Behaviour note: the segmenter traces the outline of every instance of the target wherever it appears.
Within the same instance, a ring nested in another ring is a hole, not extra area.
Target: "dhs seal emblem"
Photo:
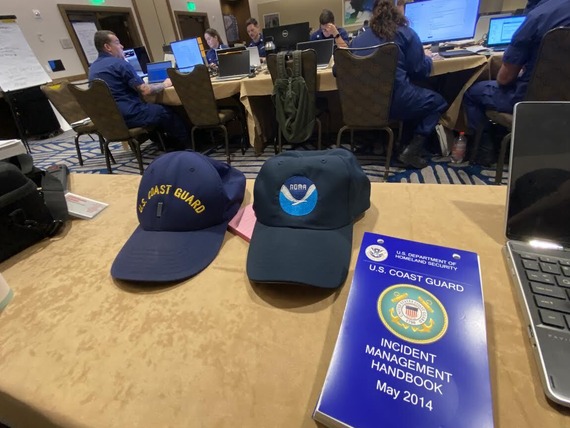
[[[293,176],[286,180],[284,184],[281,187],[279,197],[279,202],[281,207],[287,214],[295,216],[303,216],[312,212],[316,205],[318,198],[317,188],[313,182],[307,178],[302,176]]]
[[[448,318],[446,310],[440,301],[431,293],[419,287],[406,284],[399,284],[387,288],[380,296],[377,303],[377,308],[380,319],[389,331],[401,339],[418,344],[427,344],[435,342],[445,335],[448,325]]]
[[[386,260],[388,256],[388,251],[383,247],[379,245],[375,244],[369,246],[365,249],[365,253],[367,257],[371,260],[376,262],[380,262]]]

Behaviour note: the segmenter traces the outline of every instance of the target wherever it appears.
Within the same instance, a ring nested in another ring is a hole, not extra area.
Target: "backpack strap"
[[[288,74],[286,68],[285,62],[286,54],[285,52],[279,52],[277,55],[277,78],[282,79],[288,79]]]
[[[300,50],[297,50],[293,51],[293,73],[292,77],[301,77],[302,75],[302,53]]]

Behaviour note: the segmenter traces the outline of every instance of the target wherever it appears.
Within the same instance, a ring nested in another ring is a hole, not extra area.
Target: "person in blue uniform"
[[[330,38],[334,38],[336,47],[347,47],[349,42],[349,36],[346,30],[341,27],[336,27],[335,20],[333,12],[327,9],[323,9],[319,17],[320,28],[310,35],[310,41]]]
[[[434,130],[442,113],[446,110],[447,104],[444,98],[439,94],[431,90],[416,85],[411,82],[426,80],[432,71],[432,58],[425,53],[418,35],[409,27],[407,19],[396,6],[393,0],[375,0],[372,17],[370,21],[370,29],[352,40],[351,48],[365,48],[393,41],[399,48],[399,55],[395,79],[390,112],[391,119],[403,121],[406,134],[412,134],[409,143],[399,157],[405,165],[420,169],[427,166],[427,161],[424,157],[424,152],[426,140]],[[369,55],[373,51],[364,49],[360,51],[353,51],[357,55]]]
[[[512,113],[515,104],[524,99],[535,65],[540,44],[543,37],[549,30],[561,26],[570,26],[570,0],[542,0],[540,1],[529,1],[526,10],[528,10],[527,18],[515,33],[503,56],[503,62],[498,72],[496,80],[479,82],[475,84],[466,91],[463,100],[464,109],[468,123],[468,133],[472,138],[480,129],[482,133],[481,138],[475,162],[484,165],[489,165],[496,160],[496,148],[488,132],[489,123],[485,114],[485,110],[493,110],[506,113]]]
[[[163,83],[146,84],[137,74],[132,65],[125,60],[121,43],[114,33],[110,31],[103,30],[95,32],[94,39],[94,45],[99,53],[98,57],[91,65],[88,76],[89,80],[102,79],[108,86],[128,127],[131,128],[136,127],[155,126],[170,137],[166,140],[169,144],[172,139],[172,148],[183,149],[191,146],[188,130],[183,120],[169,107],[157,104],[147,104],[142,100],[141,96],[158,93],[173,85],[168,77]]]
[[[264,61],[266,56],[265,43],[262,32],[259,27],[258,21],[254,18],[249,18],[246,22],[246,28],[247,32],[251,39],[251,41],[248,46],[253,47],[254,46],[258,48],[259,55],[261,60]]]
[[[204,37],[206,42],[210,48],[206,54],[208,65],[212,68],[217,68],[218,62],[216,51],[217,49],[221,49],[228,48],[228,46],[224,44],[218,31],[212,28],[205,29]]]

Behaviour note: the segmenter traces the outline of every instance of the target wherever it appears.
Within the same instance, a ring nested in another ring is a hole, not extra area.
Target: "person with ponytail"
[[[370,22],[370,31],[365,31],[352,41],[351,48],[365,48],[393,41],[399,48],[399,56],[394,85],[390,114],[392,119],[404,121],[404,134],[409,143],[398,157],[405,165],[420,169],[427,166],[427,161],[424,157],[425,142],[435,129],[441,115],[447,108],[447,103],[441,95],[431,90],[416,85],[411,82],[426,80],[430,75],[432,68],[432,61],[431,56],[425,53],[419,37],[409,25],[407,19],[395,4],[394,0],[375,0],[372,15]],[[355,55],[369,55],[374,51],[365,49],[360,51],[354,51]]]

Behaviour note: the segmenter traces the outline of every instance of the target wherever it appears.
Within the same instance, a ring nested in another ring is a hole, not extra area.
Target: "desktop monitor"
[[[192,71],[195,65],[204,64],[204,60],[201,51],[199,42],[197,38],[193,38],[172,42],[170,45],[175,59],[177,68],[181,71],[186,72]]]
[[[297,49],[296,48],[297,43],[308,41],[310,37],[310,29],[309,22],[303,22],[294,24],[284,25],[276,27],[266,28],[263,29],[263,36],[266,41],[271,37],[275,45],[276,51],[291,50]]]
[[[418,35],[422,43],[430,43],[435,44],[441,42],[445,42],[466,39],[470,39],[474,37],[476,24],[478,18],[479,0],[426,0],[406,4],[405,10],[405,14],[409,21],[411,27]]]

